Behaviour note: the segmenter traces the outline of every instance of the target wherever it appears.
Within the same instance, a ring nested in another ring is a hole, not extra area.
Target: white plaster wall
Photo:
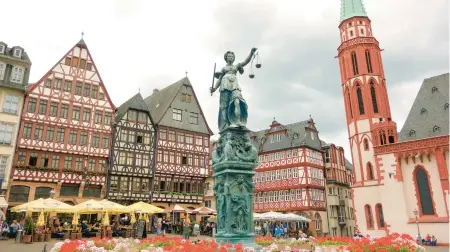
[[[367,133],[370,132],[370,126],[369,119],[366,119],[362,120],[358,120],[357,122],[358,132],[359,134],[363,133]]]
[[[350,136],[353,136],[355,134],[356,130],[355,131],[355,126],[354,122],[352,122],[348,125],[349,131]]]
[[[376,230],[377,226],[376,227],[375,205],[381,201],[380,197],[379,188],[378,186],[371,186],[367,187],[360,187],[354,188],[353,194],[354,196],[354,206],[356,218],[359,230],[361,232],[364,234],[369,234],[372,236],[381,236],[379,230]],[[365,212],[364,206],[367,204],[371,205],[372,210],[373,218],[375,225],[375,230],[368,230],[367,228]],[[381,230],[383,234],[385,234],[384,230]]]
[[[359,154],[358,156],[359,149],[357,145],[355,144],[353,144],[352,149],[353,163],[353,167],[356,180],[357,181],[361,181],[362,179],[362,177],[360,171],[360,167]]]

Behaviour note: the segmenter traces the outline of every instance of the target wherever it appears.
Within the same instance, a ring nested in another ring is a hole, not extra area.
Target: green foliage
[[[35,230],[35,225],[31,217],[29,216],[27,217],[26,218],[24,224],[24,231],[25,235],[33,235],[33,234]]]

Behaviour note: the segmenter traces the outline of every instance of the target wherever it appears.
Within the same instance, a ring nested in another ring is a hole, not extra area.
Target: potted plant
[[[35,226],[31,217],[27,216],[24,223],[24,234],[23,239],[24,243],[32,243],[32,238],[35,228]]]
[[[50,228],[47,228],[45,234],[44,242],[45,241],[47,242],[51,240],[51,232]]]

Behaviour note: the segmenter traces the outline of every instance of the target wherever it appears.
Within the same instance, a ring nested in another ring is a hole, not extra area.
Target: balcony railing
[[[157,191],[153,192],[153,198],[157,198],[171,200],[177,200],[175,201],[183,200],[187,200],[202,201],[204,196],[203,194],[193,193],[187,193],[167,192],[155,192]]]

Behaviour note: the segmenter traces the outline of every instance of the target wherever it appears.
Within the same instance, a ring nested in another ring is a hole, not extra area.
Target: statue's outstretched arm
[[[249,63],[250,63],[251,60],[253,56],[257,49],[258,48],[252,48],[250,53],[246,59],[242,62],[238,64],[238,67],[243,67],[247,65]]]

